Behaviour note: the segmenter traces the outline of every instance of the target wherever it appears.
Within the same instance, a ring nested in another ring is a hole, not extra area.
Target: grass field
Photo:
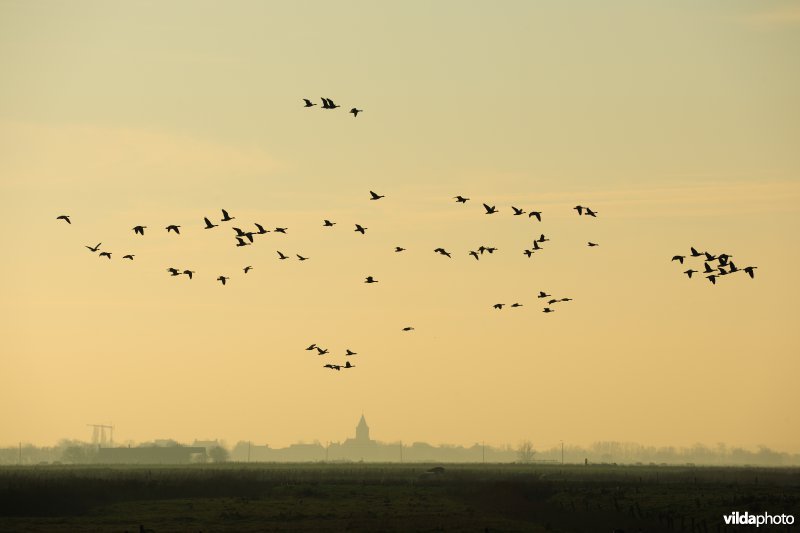
[[[215,466],[72,466],[0,467],[0,531],[92,532],[138,532],[141,525],[154,532],[281,531],[505,531],[610,533],[616,529],[629,532],[738,532],[754,530],[746,526],[724,525],[722,517],[733,511],[793,515],[800,520],[800,469],[584,465],[445,465],[443,474],[426,473],[434,464],[235,464]],[[757,531],[800,531],[796,526],[760,527]]]

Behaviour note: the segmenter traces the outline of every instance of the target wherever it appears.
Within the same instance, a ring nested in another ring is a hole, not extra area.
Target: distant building
[[[188,464],[194,462],[206,462],[206,449],[202,447],[176,446],[148,446],[146,447],[122,448],[99,448],[94,459],[94,463],[107,464]]]

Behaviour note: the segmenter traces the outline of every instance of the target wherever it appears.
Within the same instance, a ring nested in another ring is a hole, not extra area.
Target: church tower
[[[359,422],[356,428],[356,435],[355,440],[361,443],[366,443],[370,441],[369,432],[369,427],[368,427],[363,414],[362,415]]]

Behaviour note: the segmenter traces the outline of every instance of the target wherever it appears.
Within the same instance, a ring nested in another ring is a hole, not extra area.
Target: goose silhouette
[[[452,197],[455,199],[457,203],[465,203],[470,199],[459,195],[455,197]]]
[[[224,217],[220,220],[223,222],[226,222],[235,219],[235,217],[230,217],[228,213],[225,209],[221,209],[223,216]]]
[[[380,195],[370,190],[370,200],[378,200],[385,197],[385,195]]]
[[[167,233],[171,232],[169,231],[173,231],[177,234],[180,234],[179,228],[182,226],[176,225],[170,225],[166,227]]]
[[[132,228],[135,234],[142,235],[144,234],[144,229],[148,227],[139,225]]]
[[[63,220],[69,224],[71,225],[71,221],[69,216],[67,215],[61,215],[55,218],[58,220]]]
[[[99,248],[102,243],[98,243],[95,247],[85,246],[88,249],[93,252],[97,252]]]
[[[218,226],[217,224],[213,224],[207,217],[204,217],[205,224],[206,224],[204,229],[211,229]]]
[[[490,206],[485,203],[483,205],[486,211],[485,215],[486,214],[494,214],[498,212],[496,208],[496,206]]]

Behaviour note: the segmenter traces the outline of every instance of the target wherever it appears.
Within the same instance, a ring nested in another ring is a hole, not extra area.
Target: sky
[[[0,236],[4,249],[0,270],[0,445],[92,438],[88,424],[113,424],[115,441],[221,439],[282,446],[299,441],[340,441],[351,436],[362,412],[378,441],[511,445],[530,438],[536,448],[614,440],[657,446],[729,445],[800,453],[800,386],[797,231],[800,227],[800,6],[782,1],[633,2],[303,1],[294,2],[114,1],[38,2],[0,1]],[[670,261],[692,246],[757,269],[753,280],[742,271],[711,282],[681,273],[702,260]],[[252,231],[255,222],[289,231],[256,236],[252,246],[236,247],[233,226]],[[544,314],[539,291],[570,299]],[[543,232],[550,240],[529,259],[523,253]],[[511,206],[542,212],[542,220],[512,215]],[[476,260],[467,253],[482,245],[499,249]],[[338,372],[322,367],[348,359],[356,368]],[[167,267],[195,270],[194,277],[168,275]],[[598,217],[578,216],[575,205],[591,206]],[[111,261],[85,249],[101,242]],[[313,342],[331,351],[323,356],[304,349]],[[342,107],[321,110],[323,96]],[[164,231],[169,224],[181,225],[180,236]],[[486,215],[483,202],[497,206],[498,214]],[[223,207],[236,219],[220,223]],[[205,231],[203,216],[220,225]],[[370,189],[386,197],[371,202]]]

